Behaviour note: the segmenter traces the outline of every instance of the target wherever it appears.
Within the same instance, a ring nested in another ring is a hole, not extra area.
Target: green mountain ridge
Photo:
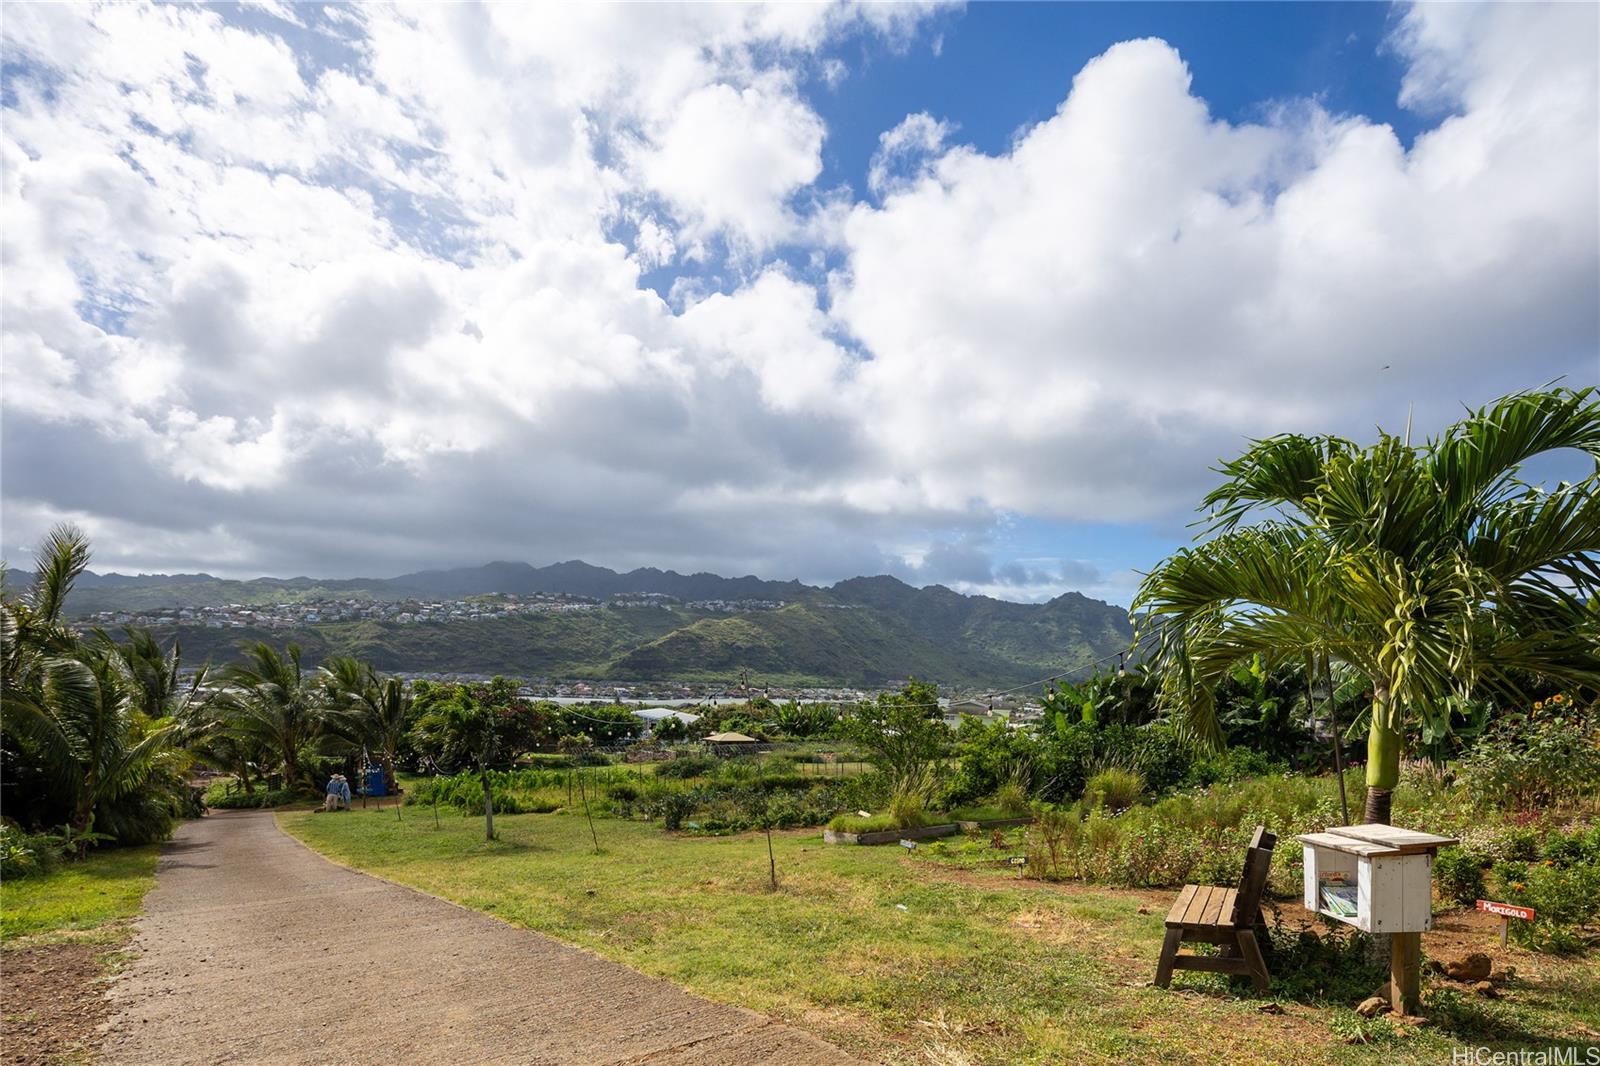
[[[259,639],[300,644],[310,665],[332,655],[355,654],[388,671],[631,681],[732,681],[745,671],[770,683],[877,686],[913,676],[958,688],[1012,685],[1087,666],[1128,647],[1132,630],[1126,610],[1070,592],[1045,603],[1020,603],[958,593],[942,586],[914,587],[889,576],[852,578],[824,588],[794,583],[644,569],[623,574],[577,562],[542,568],[510,563],[386,579],[264,579],[233,581],[202,575],[88,575],[69,601],[69,611],[80,617],[98,611],[137,612],[163,609],[324,599],[401,600],[474,596],[487,592],[556,593],[597,597],[651,591],[683,600],[669,607],[616,607],[465,620],[409,622],[368,619],[274,628],[186,625],[157,627],[163,637],[179,636],[187,662],[231,660],[242,642]],[[730,613],[693,609],[696,599],[781,599],[783,608]],[[11,573],[7,592],[21,590],[32,575]]]

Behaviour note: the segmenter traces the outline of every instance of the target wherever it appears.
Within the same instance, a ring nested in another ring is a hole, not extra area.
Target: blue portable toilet
[[[370,765],[367,769],[365,779],[365,793],[370,796],[381,797],[386,795],[384,773],[382,767],[378,765]]]

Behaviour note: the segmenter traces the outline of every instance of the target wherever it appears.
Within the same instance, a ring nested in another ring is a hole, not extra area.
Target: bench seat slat
[[[1187,911],[1184,918],[1184,924],[1198,924],[1205,909],[1209,904],[1211,896],[1215,890],[1214,886],[1200,886]]]
[[[1181,925],[1187,908],[1198,890],[1199,886],[1195,885],[1185,885],[1169,911],[1166,921],[1167,925]]]

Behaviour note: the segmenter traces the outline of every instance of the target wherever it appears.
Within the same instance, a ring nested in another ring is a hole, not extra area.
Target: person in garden
[[[351,792],[344,775],[336,773],[329,779],[323,811],[330,811],[349,809],[351,801]]]

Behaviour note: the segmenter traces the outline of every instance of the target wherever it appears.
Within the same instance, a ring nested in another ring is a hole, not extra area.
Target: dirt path
[[[110,1064],[285,1063],[650,1063],[654,1066],[697,1064],[845,1064],[855,1061],[810,1035],[746,1010],[714,1003],[557,941],[330,863],[277,829],[270,812],[222,812],[184,825],[164,853],[135,944],[140,956],[112,989],[114,1013],[102,1060]]]

